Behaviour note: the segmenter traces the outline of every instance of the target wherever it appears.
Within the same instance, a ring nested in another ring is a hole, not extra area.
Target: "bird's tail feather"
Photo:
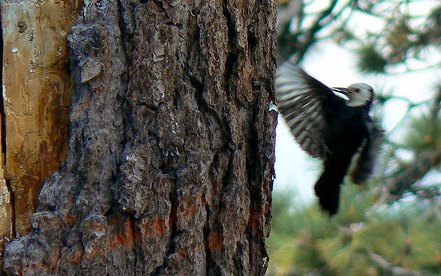
[[[343,180],[344,174],[341,176],[335,174],[335,171],[330,171],[325,169],[323,173],[319,179],[316,183],[314,188],[316,196],[318,197],[320,207],[330,215],[328,216],[332,216],[336,214],[338,210],[339,204],[340,190],[340,186]]]

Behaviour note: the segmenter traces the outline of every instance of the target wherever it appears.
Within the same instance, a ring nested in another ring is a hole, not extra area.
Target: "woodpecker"
[[[362,184],[366,182],[372,172],[383,131],[376,127],[369,115],[369,111],[374,97],[374,92],[372,87],[364,83],[353,84],[346,88],[336,87],[331,88],[309,75],[291,61],[287,61],[278,68],[276,76],[276,94],[278,110],[285,119],[293,135],[303,150],[313,157],[323,159],[323,171],[314,187],[315,193],[318,198],[320,207],[331,216],[338,212],[340,188],[354,155],[359,151],[358,159],[352,172],[352,182],[356,184]]]

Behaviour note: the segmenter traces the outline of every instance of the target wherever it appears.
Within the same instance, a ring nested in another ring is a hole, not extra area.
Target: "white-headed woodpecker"
[[[331,217],[338,212],[340,187],[351,163],[353,156],[361,149],[358,159],[351,176],[354,183],[359,184],[366,182],[372,172],[377,152],[383,132],[376,128],[369,115],[369,111],[373,100],[374,94],[372,87],[363,83],[357,83],[345,88],[330,88],[309,75],[291,61],[287,61],[278,68],[276,78],[276,93],[278,109],[285,119],[295,138],[302,148],[313,157],[317,157],[323,160],[324,169],[314,188],[316,196],[322,209],[328,212]]]

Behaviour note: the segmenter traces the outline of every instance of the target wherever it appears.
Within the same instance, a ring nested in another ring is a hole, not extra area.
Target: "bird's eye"
[[[355,88],[354,91],[358,93],[359,91],[360,93],[360,89],[359,88]]]

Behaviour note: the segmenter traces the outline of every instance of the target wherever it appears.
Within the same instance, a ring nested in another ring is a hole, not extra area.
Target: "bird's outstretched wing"
[[[325,158],[326,149],[323,136],[326,126],[326,120],[323,108],[323,102],[327,100],[344,101],[334,94],[331,89],[319,81],[309,75],[290,61],[287,61],[278,68],[276,76],[276,95],[278,103],[278,109],[284,117],[294,136],[302,148],[313,157]]]

